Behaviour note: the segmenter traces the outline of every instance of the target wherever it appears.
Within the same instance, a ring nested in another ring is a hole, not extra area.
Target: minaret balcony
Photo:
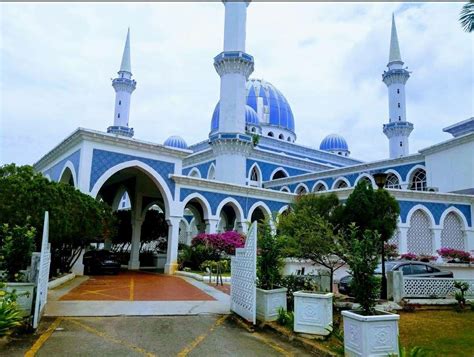
[[[402,84],[406,83],[410,76],[410,72],[405,69],[392,69],[383,72],[382,76],[383,82],[388,86],[394,83]]]
[[[214,57],[214,66],[218,74],[221,76],[228,73],[239,73],[243,74],[247,79],[254,70],[254,60],[252,56],[242,51],[225,51]]]
[[[132,92],[135,90],[136,86],[136,81],[131,79],[119,77],[112,80],[112,85],[116,91],[121,90]]]
[[[399,136],[407,136],[411,133],[415,126],[411,123],[406,121],[401,121],[403,122],[397,121],[399,122],[393,122],[386,124],[383,125],[383,131],[386,136],[390,138],[390,137]]]
[[[133,128],[131,128],[124,126],[109,126],[107,129],[107,133],[114,134],[127,137],[132,137],[134,136],[134,132]]]

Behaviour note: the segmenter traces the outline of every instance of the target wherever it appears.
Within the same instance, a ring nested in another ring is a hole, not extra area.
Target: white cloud
[[[126,3],[1,4],[1,79],[0,162],[33,163],[79,126],[103,130],[112,123],[114,94],[110,81],[118,69],[127,27],[131,26],[132,69],[138,84],[133,96],[130,123],[139,139],[162,142],[171,134],[180,134],[190,143],[206,139],[212,113],[219,96],[219,78],[212,65],[213,57],[222,50],[224,8],[220,2],[207,3]],[[254,2],[248,8],[247,51],[256,58],[254,77],[264,78],[279,88],[289,100],[295,115],[299,144],[317,146],[326,133],[337,132],[345,136],[355,157],[367,160],[382,158],[388,156],[388,143],[381,129],[387,118],[387,95],[381,76],[387,62],[391,14],[395,10],[402,55],[405,63],[413,73],[407,85],[407,115],[416,127],[411,136],[411,152],[449,137],[440,129],[473,115],[472,35],[462,32],[457,20],[461,4],[437,3],[412,4],[378,3],[367,4],[281,3]]]

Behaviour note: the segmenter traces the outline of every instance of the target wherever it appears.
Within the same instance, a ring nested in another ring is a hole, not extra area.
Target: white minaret
[[[224,51],[214,58],[214,66],[221,79],[220,88],[220,105],[218,130],[209,137],[216,159],[216,180],[244,185],[246,181],[246,158],[252,147],[252,137],[245,133],[246,82],[254,67],[253,57],[245,52],[246,26],[246,16],[248,1],[223,1],[225,9]]]
[[[390,158],[398,158],[409,154],[409,143],[408,138],[413,129],[413,124],[407,121],[406,114],[405,85],[411,74],[403,67],[404,63],[401,59],[400,51],[394,15],[392,15],[391,39],[390,44],[389,61],[387,65],[389,71],[384,71],[383,76],[383,81],[388,88],[389,108],[389,123],[383,125],[383,131],[389,140],[389,144]]]
[[[136,89],[136,81],[132,79],[130,52],[130,30],[128,29],[126,40],[121,63],[120,69],[118,73],[118,77],[112,80],[112,85],[116,93],[114,117],[114,122],[113,126],[108,127],[107,132],[129,137],[133,137],[134,133],[133,128],[129,128],[129,119],[131,94]]]

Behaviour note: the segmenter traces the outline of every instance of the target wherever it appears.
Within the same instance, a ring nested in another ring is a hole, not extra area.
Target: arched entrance
[[[141,240],[142,228],[152,232],[156,228],[163,228],[163,224],[157,219],[166,220],[168,225],[161,234],[165,235],[166,262],[165,267],[165,272],[172,272],[177,264],[177,253],[179,226],[179,217],[170,218],[169,210],[171,198],[171,194],[163,178],[149,166],[138,161],[120,164],[106,171],[97,181],[91,191],[92,197],[99,197],[116,210],[123,199],[124,195],[128,196],[130,204],[131,235],[130,256],[128,263],[128,269],[135,270],[140,268],[140,249],[143,245]],[[147,218],[146,226],[143,225]]]

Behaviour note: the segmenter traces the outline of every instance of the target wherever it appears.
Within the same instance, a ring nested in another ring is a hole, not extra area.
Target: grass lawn
[[[459,313],[452,310],[437,310],[421,311],[419,310],[412,313],[400,312],[399,331],[401,344],[408,349],[414,346],[420,346],[432,352],[436,356],[463,356],[467,357],[474,356],[474,311],[469,310]]]

